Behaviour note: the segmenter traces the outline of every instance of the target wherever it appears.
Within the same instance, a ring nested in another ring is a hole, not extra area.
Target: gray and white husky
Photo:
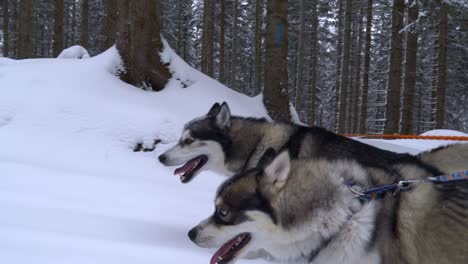
[[[394,164],[391,171],[381,168],[365,166],[351,159],[290,159],[289,151],[283,151],[262,168],[249,169],[226,180],[219,188],[216,195],[214,213],[189,232],[190,239],[201,247],[221,247],[213,256],[210,263],[226,264],[234,262],[248,253],[262,251],[273,260],[301,263],[368,263],[449,264],[468,263],[468,181],[446,184],[422,183],[395,195],[388,193],[381,199],[362,203],[349,189],[347,184],[350,180],[371,188],[375,183],[389,184],[402,179],[421,179],[431,175],[427,169],[411,163]],[[437,151],[425,154],[428,159],[438,156]]]
[[[203,170],[210,170],[222,175],[229,176],[257,166],[260,160],[268,150],[278,153],[284,149],[288,150],[292,159],[307,158],[315,158],[319,157],[331,160],[340,159],[348,159],[356,161],[362,165],[377,169],[383,169],[391,173],[397,173],[392,171],[393,164],[416,164],[434,173],[438,171],[412,155],[406,154],[400,154],[380,149],[334,133],[319,127],[311,127],[301,126],[289,123],[280,123],[270,122],[264,119],[246,118],[232,115],[226,102],[221,104],[215,103],[206,115],[195,119],[185,125],[180,139],[177,144],[159,156],[160,163],[169,166],[183,165],[174,171],[183,183],[187,183]]]

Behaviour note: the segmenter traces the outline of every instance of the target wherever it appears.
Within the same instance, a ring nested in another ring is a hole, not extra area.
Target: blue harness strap
[[[428,180],[434,183],[443,183],[455,181],[464,180],[468,180],[468,171],[460,171],[462,172],[457,172],[451,173],[447,175],[436,176],[432,177],[428,177]]]
[[[393,184],[367,189],[353,181],[348,182],[348,187],[352,193],[354,193],[359,199],[364,200],[373,200],[383,198],[386,192],[390,191],[394,191],[394,194],[400,191],[408,189],[411,184],[425,182],[430,182],[434,184],[441,184],[454,182],[464,180],[468,180],[468,171],[464,171],[456,172],[444,175],[429,177],[425,179],[403,180]],[[360,190],[356,190],[356,187],[360,188]]]

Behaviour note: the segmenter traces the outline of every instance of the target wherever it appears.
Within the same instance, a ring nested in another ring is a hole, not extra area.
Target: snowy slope
[[[163,58],[170,63],[175,77],[164,91],[157,93],[148,93],[123,83],[113,75],[120,62],[114,48],[94,58],[79,60],[40,59],[17,61],[0,58],[0,174],[0,263],[181,263],[208,263],[213,250],[199,248],[187,239],[187,230],[212,213],[214,191],[223,178],[206,172],[188,185],[180,184],[178,178],[172,175],[172,169],[161,166],[156,160],[157,155],[172,145],[178,137],[183,124],[192,118],[206,113],[213,102],[228,101],[234,114],[254,116],[267,116],[260,97],[250,98],[228,89],[215,81],[192,69],[167,48]],[[154,152],[132,152],[133,145],[141,141],[149,146],[155,138],[163,139]],[[379,146],[396,150],[417,152],[428,147],[416,144],[410,149],[387,142],[372,142]],[[261,260],[251,261],[245,260],[240,263],[267,263]],[[182,83],[191,87],[181,88]]]

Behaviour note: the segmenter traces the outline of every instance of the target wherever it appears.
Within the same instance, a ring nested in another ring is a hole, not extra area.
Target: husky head
[[[307,260],[307,256],[333,235],[338,232],[351,215],[353,206],[359,206],[347,188],[343,183],[343,171],[347,169],[347,164],[333,164],[329,166],[326,162],[317,161],[312,167],[307,162],[291,161],[288,152],[284,151],[275,157],[264,169],[260,168],[251,169],[231,177],[219,187],[215,201],[215,210],[212,216],[204,220],[190,231],[188,235],[193,242],[202,247],[219,247],[218,251],[212,257],[210,264],[223,264],[232,263],[250,253],[264,251],[269,256],[279,260]],[[334,173],[342,174],[334,177]]]
[[[224,101],[222,104],[216,103],[212,106],[207,115],[195,119],[186,124],[183,130],[182,135],[177,144],[159,156],[160,162],[167,166],[172,166],[183,165],[175,170],[174,174],[179,175],[182,183],[187,183],[203,170],[211,170],[221,174],[232,175],[224,166],[226,150],[231,146],[231,140],[226,132],[231,124],[231,116],[230,109]]]

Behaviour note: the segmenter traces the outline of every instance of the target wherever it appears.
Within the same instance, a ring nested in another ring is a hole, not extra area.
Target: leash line
[[[359,198],[366,200],[373,200],[383,198],[386,192],[393,191],[394,195],[401,191],[409,189],[412,184],[421,183],[427,182],[435,184],[441,184],[460,181],[463,180],[468,180],[468,171],[464,171],[456,172],[444,175],[434,176],[423,179],[414,179],[402,180],[396,183],[368,189],[354,181],[349,181],[348,186],[349,190]]]

